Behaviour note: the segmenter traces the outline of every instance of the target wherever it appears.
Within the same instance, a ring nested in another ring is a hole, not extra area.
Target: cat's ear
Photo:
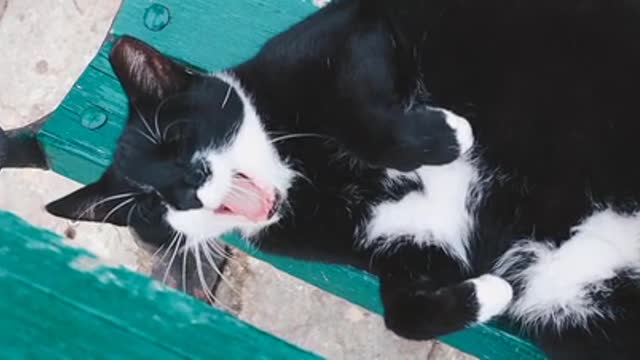
[[[135,205],[135,200],[136,190],[125,182],[119,180],[109,170],[99,181],[84,187],[62,198],[47,204],[46,209],[50,214],[75,221],[84,221],[108,223],[118,226],[127,226]]]
[[[131,101],[159,100],[176,93],[185,90],[197,75],[190,71],[185,67],[173,61],[142,41],[126,36],[119,39],[111,51],[110,61],[115,72]]]

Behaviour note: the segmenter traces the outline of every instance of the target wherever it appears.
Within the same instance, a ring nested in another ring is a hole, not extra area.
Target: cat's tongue
[[[232,215],[242,216],[253,222],[259,222],[268,220],[271,216],[272,209],[275,202],[275,193],[272,191],[268,191],[257,185],[250,179],[242,177],[235,177],[232,182],[232,189],[223,200],[220,212]]]

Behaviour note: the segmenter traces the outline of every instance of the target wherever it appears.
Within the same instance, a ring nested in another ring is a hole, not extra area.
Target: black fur
[[[428,339],[461,329],[477,319],[473,285],[465,280],[490,272],[498,258],[518,239],[565,241],[571,236],[570,228],[592,213],[594,204],[606,204],[623,212],[634,212],[640,197],[640,168],[636,166],[639,128],[637,102],[640,77],[640,2],[629,0],[506,1],[428,0],[377,1],[339,0],[270,41],[256,57],[231,70],[253,99],[269,133],[317,133],[325,138],[284,141],[276,149],[311,181],[298,180],[289,195],[291,215],[258,235],[257,242],[263,250],[306,259],[349,264],[368,270],[380,276],[387,327],[408,338]],[[423,164],[446,164],[460,156],[451,132],[437,111],[423,110],[425,105],[445,108],[463,116],[472,124],[484,175],[493,175],[480,209],[470,244],[470,268],[465,266],[438,247],[416,245],[409,236],[384,252],[359,247],[354,236],[370,218],[372,206],[424,189],[409,173],[387,184],[386,168],[412,170]],[[603,300],[625,315],[612,320],[594,320],[593,330],[577,326],[558,333],[549,325],[530,334],[548,354],[557,359],[636,359],[635,335],[640,329],[640,289],[634,277],[621,274]],[[137,183],[151,185],[144,197],[153,198],[158,191],[164,200],[184,209],[198,205],[186,200],[174,200],[162,190],[182,181],[185,168],[153,168],[154,160],[116,157],[115,173],[140,176],[108,189],[111,194]],[[207,95],[203,102],[195,93],[179,104],[192,115],[236,120],[235,114],[212,114],[225,90],[194,75],[185,81],[183,75],[169,85]],[[65,200],[47,207],[52,213],[68,217],[76,206]],[[128,144],[126,132],[118,152],[123,156],[140,152],[140,138]],[[142,113],[152,114],[161,99],[142,100]],[[109,221],[145,228],[126,219],[125,207]],[[133,168],[117,168],[128,163],[154,178],[145,178]],[[118,46],[112,61],[118,71]],[[202,132],[221,134],[227,130],[215,129]],[[181,73],[163,68],[163,75]],[[126,83],[129,75],[119,72],[120,78]],[[517,295],[522,284],[512,282]],[[175,119],[175,113],[162,113],[168,118]],[[141,213],[156,209],[150,204]],[[133,219],[143,220],[136,210]]]
[[[37,140],[37,134],[40,130],[46,121],[50,118],[50,114],[48,114],[30,124],[20,128],[13,129],[6,131],[0,128],[0,170],[3,168],[31,168],[48,169],[48,162],[43,150]]]

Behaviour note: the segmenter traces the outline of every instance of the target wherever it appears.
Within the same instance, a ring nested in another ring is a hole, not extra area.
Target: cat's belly
[[[381,203],[372,209],[372,215],[360,240],[363,246],[383,249],[393,246],[394,241],[410,239],[420,245],[440,247],[463,262],[468,263],[467,255],[469,235],[474,225],[474,212],[481,199],[483,182],[478,170],[472,160],[463,158],[444,166],[426,166],[417,170],[413,176],[423,183],[425,190],[410,192],[400,200]],[[397,175],[390,174],[390,179]]]

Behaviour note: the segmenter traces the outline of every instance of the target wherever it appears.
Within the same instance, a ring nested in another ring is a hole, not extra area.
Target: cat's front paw
[[[381,163],[387,167],[403,171],[411,171],[426,165],[442,165],[450,163],[458,159],[472,148],[474,141],[472,129],[467,120],[447,110],[428,108],[405,114],[404,119],[399,119],[393,127],[391,135],[391,145],[383,154]]]
[[[496,316],[500,315],[507,307],[510,303],[513,297],[513,290],[510,284],[502,278],[488,274],[468,281],[474,285],[476,302],[478,307],[477,312],[477,322],[482,323],[487,321]]]

